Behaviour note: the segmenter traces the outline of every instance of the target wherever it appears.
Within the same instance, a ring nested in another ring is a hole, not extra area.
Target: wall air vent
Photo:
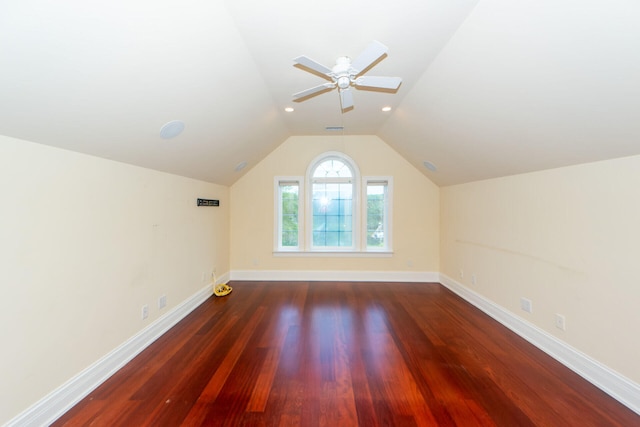
[[[327,126],[326,125],[325,130],[330,131],[342,131],[344,130],[344,126]]]

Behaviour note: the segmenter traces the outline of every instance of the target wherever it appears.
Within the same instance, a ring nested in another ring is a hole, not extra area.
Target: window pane
[[[298,235],[297,231],[292,232],[284,231],[283,230],[282,237],[282,246],[285,247],[297,247],[298,245]]]
[[[352,230],[352,216],[348,215],[350,216],[342,216],[341,218],[342,220],[340,226],[340,230],[342,231],[346,231],[351,232]]]
[[[299,223],[298,225],[299,195],[299,185],[296,183],[280,183],[280,209],[281,215],[280,219],[281,227],[280,231],[281,247],[298,247],[299,243],[298,233]]]
[[[339,184],[339,189],[340,197],[341,199],[350,200],[352,199],[353,189],[353,185],[350,183],[343,183]]]
[[[313,245],[316,246],[326,246],[326,234],[323,232],[318,232],[314,231],[313,234]]]
[[[325,214],[330,215],[339,215],[339,200],[330,200],[326,205],[324,212]]]
[[[312,187],[312,202],[313,246],[318,247],[349,247],[353,245],[351,232],[352,230],[352,183],[315,182]]]
[[[327,215],[326,218],[326,231],[340,231],[340,223],[341,217],[337,215]]]
[[[368,183],[367,186],[367,248],[382,248],[386,247],[385,240],[386,211],[387,207],[386,199],[387,185],[386,181],[379,183]]]
[[[342,215],[346,215],[351,216],[352,214],[352,200],[348,199],[346,200],[342,199],[344,200],[340,200],[340,212]]]
[[[314,215],[313,220],[313,231],[322,232],[326,231],[326,216],[322,215]]]
[[[330,198],[331,199],[335,199],[339,198],[340,190],[340,184],[336,183],[330,183],[330,182],[324,184],[324,191],[326,192],[326,196]]]
[[[326,237],[325,246],[331,247],[335,247],[340,246],[340,232],[328,231],[325,234]]]
[[[339,246],[350,246],[352,241],[352,233],[350,232],[343,232],[345,233],[340,233],[340,242]]]
[[[319,164],[314,171],[313,176],[317,178],[322,177],[352,177],[352,171],[345,163],[340,160],[336,159],[328,159]]]

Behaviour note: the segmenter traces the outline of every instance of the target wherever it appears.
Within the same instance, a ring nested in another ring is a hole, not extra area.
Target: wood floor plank
[[[53,426],[367,426],[640,426],[639,416],[437,283],[288,282],[232,282],[234,292],[226,297],[209,299],[58,420]]]

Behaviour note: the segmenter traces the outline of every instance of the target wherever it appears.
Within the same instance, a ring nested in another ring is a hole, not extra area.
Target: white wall
[[[426,272],[437,272],[439,267],[439,189],[428,179],[378,137],[372,136],[295,136],[288,139],[231,187],[231,267],[234,272],[257,272],[265,278],[264,272],[282,271],[335,271],[372,272],[379,271],[408,273],[405,277]],[[351,157],[357,165],[362,176],[393,176],[393,256],[385,258],[319,257],[274,257],[274,176],[304,176],[311,161],[319,155],[328,151],[339,151]],[[396,280],[404,280],[396,274]]]
[[[0,136],[0,278],[2,293],[0,300],[0,341],[3,351],[0,366],[0,424],[12,418],[135,334],[163,314],[208,285],[210,278],[202,279],[202,274],[216,268],[219,276],[229,271],[229,189],[225,187],[14,139]],[[220,199],[220,207],[196,208],[197,197]],[[167,295],[167,308],[159,310],[156,301],[160,295]],[[141,306],[149,304],[150,314],[148,320],[141,320]]]
[[[635,382],[640,384],[640,341],[637,334],[640,329],[640,276],[637,269],[640,259],[640,157],[631,157],[441,188],[441,272],[472,290],[512,312]],[[520,310],[520,297],[526,297],[533,301],[533,314]],[[555,328],[555,313],[566,315],[566,331]],[[476,278],[476,284],[471,283],[473,274]]]

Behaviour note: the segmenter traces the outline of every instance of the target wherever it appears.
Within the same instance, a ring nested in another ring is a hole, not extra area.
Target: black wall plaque
[[[197,206],[219,206],[219,200],[207,199],[202,199],[198,198],[197,201]]]

